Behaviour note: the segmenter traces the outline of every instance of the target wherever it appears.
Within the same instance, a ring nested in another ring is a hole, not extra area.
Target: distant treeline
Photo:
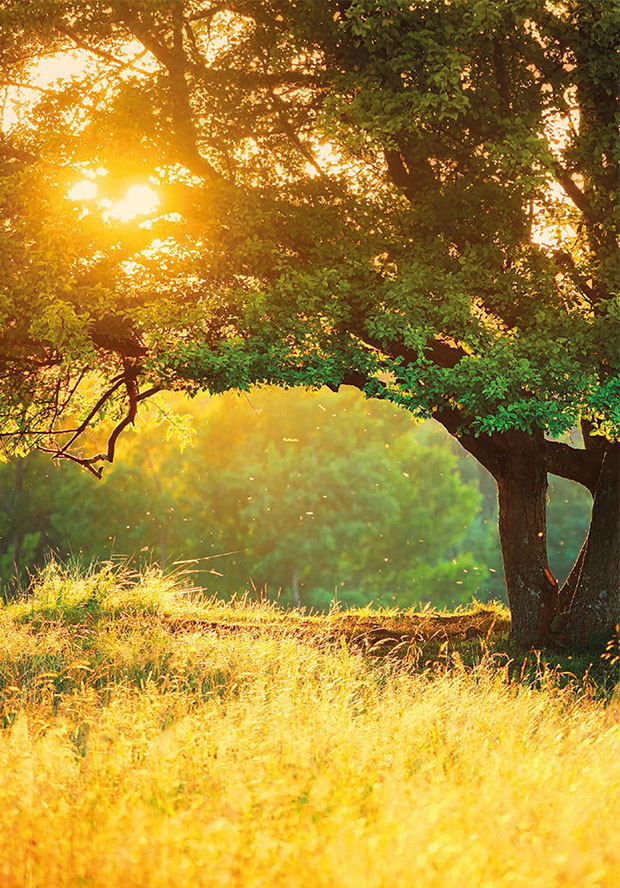
[[[125,556],[135,563],[154,561],[170,566],[181,560],[195,560],[196,580],[211,593],[230,596],[254,585],[282,601],[323,609],[336,599],[347,605],[377,604],[407,606],[424,602],[445,606],[504,595],[498,542],[494,483],[487,473],[434,423],[417,424],[407,413],[389,404],[365,400],[354,390],[312,392],[271,390],[190,400],[168,398],[139,418],[137,433],[123,438],[117,460],[100,483],[74,465],[56,465],[40,453],[0,466],[0,580],[5,596],[27,586],[29,574],[53,552],[62,558],[77,557],[89,561]],[[549,535],[552,566],[560,581],[568,571],[585,534],[588,517],[588,494],[576,485],[557,479],[550,488]]]

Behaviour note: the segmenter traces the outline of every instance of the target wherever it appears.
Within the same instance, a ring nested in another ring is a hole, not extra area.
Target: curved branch
[[[545,452],[547,471],[554,474],[576,482],[584,486],[593,494],[596,488],[605,448],[584,450],[576,448],[564,443],[552,441],[545,441]]]
[[[112,380],[112,384],[110,388],[106,390],[89,413],[82,423],[78,426],[73,435],[69,440],[58,452],[58,457],[65,452],[89,426],[93,419],[115,392],[122,385],[125,380],[125,375],[123,374]]]
[[[71,438],[63,447],[49,448],[41,446],[37,449],[51,454],[53,459],[65,459],[79,464],[100,480],[103,474],[103,467],[96,464],[103,462],[113,463],[115,456],[115,450],[118,439],[127,426],[135,422],[138,403],[150,397],[161,390],[161,386],[154,386],[140,393],[135,380],[135,375],[131,372],[132,368],[128,368],[120,378],[116,378],[113,385],[107,390],[75,432]],[[126,414],[112,431],[108,440],[106,452],[89,457],[83,457],[70,453],[68,449],[87,428],[92,420],[119,387],[125,384],[129,400],[129,406]]]
[[[505,467],[506,463],[507,441],[506,437],[507,433],[500,433],[496,432],[477,436],[470,434],[463,434],[462,430],[467,427],[467,418],[455,407],[443,406],[434,411],[432,417],[438,422],[486,469],[497,479]]]

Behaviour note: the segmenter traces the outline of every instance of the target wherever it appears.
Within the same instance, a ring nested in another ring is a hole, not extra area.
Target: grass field
[[[81,578],[49,568],[31,598],[0,609],[0,809],[0,886],[33,886],[176,886],[391,886],[482,886],[616,888],[620,882],[620,698],[612,691],[618,664],[575,662],[552,664],[511,654],[507,639],[508,617],[499,607],[448,615],[364,611],[311,616],[244,601],[229,605],[203,600],[153,571],[139,580],[107,569]]]

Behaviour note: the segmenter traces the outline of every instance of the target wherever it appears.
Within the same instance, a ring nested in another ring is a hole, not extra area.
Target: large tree
[[[99,472],[142,400],[158,388],[219,391],[261,384],[352,386],[440,422],[494,475],[498,489],[500,534],[514,638],[523,646],[559,641],[578,646],[610,632],[620,612],[618,311],[615,226],[618,4],[615,0],[413,0],[173,0],[86,2],[8,1],[1,7],[0,59],[9,105],[0,149],[4,332],[0,347],[6,447],[43,447]],[[545,512],[548,471],[575,480],[593,493],[592,524],[574,568],[561,590],[547,567]],[[160,197],[159,209],[128,224],[114,207],[129,185],[149,181]],[[117,411],[119,422],[104,454],[83,455],[78,434],[104,410]],[[91,176],[105,202],[78,200],[80,178]],[[84,417],[73,432],[62,435],[62,414],[79,405]],[[583,430],[583,449],[556,439],[579,424]],[[64,82],[51,77],[49,57],[67,71]]]

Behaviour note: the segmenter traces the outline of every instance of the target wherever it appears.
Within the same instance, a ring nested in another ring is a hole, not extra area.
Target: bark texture
[[[499,534],[507,593],[511,614],[513,640],[522,648],[541,647],[549,643],[553,621],[558,605],[558,586],[550,571],[547,558],[546,531],[547,476],[549,454],[542,429],[530,433],[517,430],[511,430],[486,436],[462,436],[457,439],[494,477],[497,483],[499,512]],[[443,410],[435,415],[449,432],[455,435],[460,420],[454,411]]]
[[[576,564],[578,574],[564,629],[565,641],[571,648],[586,648],[605,643],[611,636],[620,618],[620,444],[616,443],[607,446],[595,492],[590,526],[586,542]]]
[[[507,593],[511,612],[513,640],[522,648],[544,646],[548,641],[558,602],[558,590],[548,566],[546,540],[546,518],[547,474],[543,433],[506,432],[510,442],[510,455],[497,475],[499,514],[499,531]]]

